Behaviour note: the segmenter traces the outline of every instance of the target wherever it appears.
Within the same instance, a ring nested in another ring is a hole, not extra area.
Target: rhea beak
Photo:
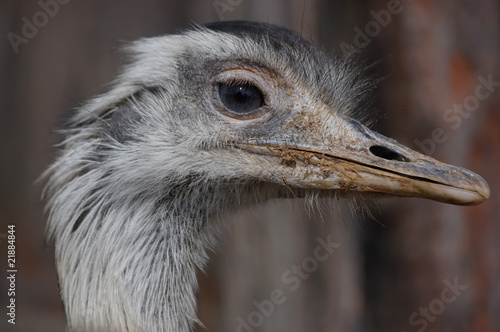
[[[348,118],[336,118],[334,131],[328,124],[322,126],[321,132],[311,132],[303,134],[290,145],[290,140],[280,139],[263,142],[256,141],[245,147],[253,152],[278,157],[283,165],[289,169],[281,180],[291,186],[302,188],[311,188],[331,190],[335,189],[344,192],[357,192],[366,196],[399,196],[424,198],[457,205],[473,205],[481,203],[489,197],[490,191],[487,183],[478,175],[466,169],[445,164],[410,149],[389,138],[372,131],[358,122]]]

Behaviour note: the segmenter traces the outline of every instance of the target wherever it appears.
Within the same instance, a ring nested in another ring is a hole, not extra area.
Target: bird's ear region
[[[101,116],[106,125],[105,129],[102,133],[102,138],[106,141],[110,141],[109,140],[123,144],[132,141],[136,140],[137,132],[141,124],[145,122],[145,104],[151,104],[153,99],[157,104],[161,98],[161,89],[157,88],[144,88],[125,98],[116,104]]]
[[[133,140],[133,124],[141,120],[142,116],[136,111],[129,101],[125,101],[125,102],[119,105],[112,110],[109,120],[107,122],[108,126],[103,134],[104,137],[112,140],[122,144],[128,141]]]

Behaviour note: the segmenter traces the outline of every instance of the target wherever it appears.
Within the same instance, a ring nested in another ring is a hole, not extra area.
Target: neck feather
[[[205,192],[190,193],[189,199],[183,192],[169,193],[160,199],[148,196],[125,198],[119,202],[113,201],[104,194],[94,194],[92,199],[85,198],[82,202],[95,202],[89,206],[77,201],[80,197],[73,197],[74,205],[66,199],[64,207],[54,206],[51,212],[52,235],[55,239],[57,263],[63,299],[70,329],[76,331],[189,331],[196,322],[196,307],[195,294],[197,290],[196,269],[202,269],[207,261],[206,250],[214,245],[218,228],[218,218],[209,217],[220,215],[227,207],[219,207],[217,212],[213,207],[203,206],[201,197],[210,194]],[[72,227],[59,227],[53,225],[64,220],[76,220]]]

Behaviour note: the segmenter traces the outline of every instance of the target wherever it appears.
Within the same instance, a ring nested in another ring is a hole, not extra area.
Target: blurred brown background
[[[26,1],[4,1],[0,2],[0,130],[1,139],[0,212],[0,331],[64,331],[64,321],[51,249],[43,240],[44,218],[40,199],[41,185],[33,183],[54,157],[51,146],[56,142],[52,133],[63,114],[93,95],[103,92],[124,60],[118,49],[126,42],[142,37],[173,33],[192,24],[218,20],[245,19],[274,23],[288,27],[338,53],[348,44],[359,47],[369,63],[382,60],[373,73],[387,77],[376,92],[373,107],[378,130],[413,148],[427,153],[445,162],[469,168],[483,176],[491,187],[491,199],[478,207],[459,207],[415,199],[385,200],[371,208],[372,216],[360,213],[350,203],[324,204],[322,211],[307,211],[301,202],[274,202],[233,217],[231,232],[214,256],[206,275],[200,274],[199,313],[207,328],[198,331],[487,331],[500,331],[500,84],[482,88],[481,92],[489,91],[488,98],[475,98],[481,78],[500,83],[500,2],[493,0],[413,0],[295,1],[275,0],[105,1],[59,0],[58,8],[47,6],[56,0]],[[326,240],[328,236],[340,246],[292,291],[281,276],[313,253],[318,237]],[[6,234],[8,224],[16,224],[17,245],[16,326],[7,323]],[[287,299],[265,316],[254,302],[263,303],[275,289],[283,290]],[[25,27],[27,23],[38,23],[34,30]]]

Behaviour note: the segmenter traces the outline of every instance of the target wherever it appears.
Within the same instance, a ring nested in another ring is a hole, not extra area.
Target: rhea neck
[[[207,261],[206,249],[215,245],[220,219],[236,205],[250,203],[267,199],[252,194],[261,189],[259,184],[232,184],[183,182],[160,195],[152,192],[145,192],[128,197],[122,193],[118,201],[106,196],[105,187],[102,196],[103,203],[94,206],[80,226],[72,233],[67,241],[59,239],[57,247],[63,294],[70,329],[81,331],[188,331],[196,322],[197,269],[202,269]]]

